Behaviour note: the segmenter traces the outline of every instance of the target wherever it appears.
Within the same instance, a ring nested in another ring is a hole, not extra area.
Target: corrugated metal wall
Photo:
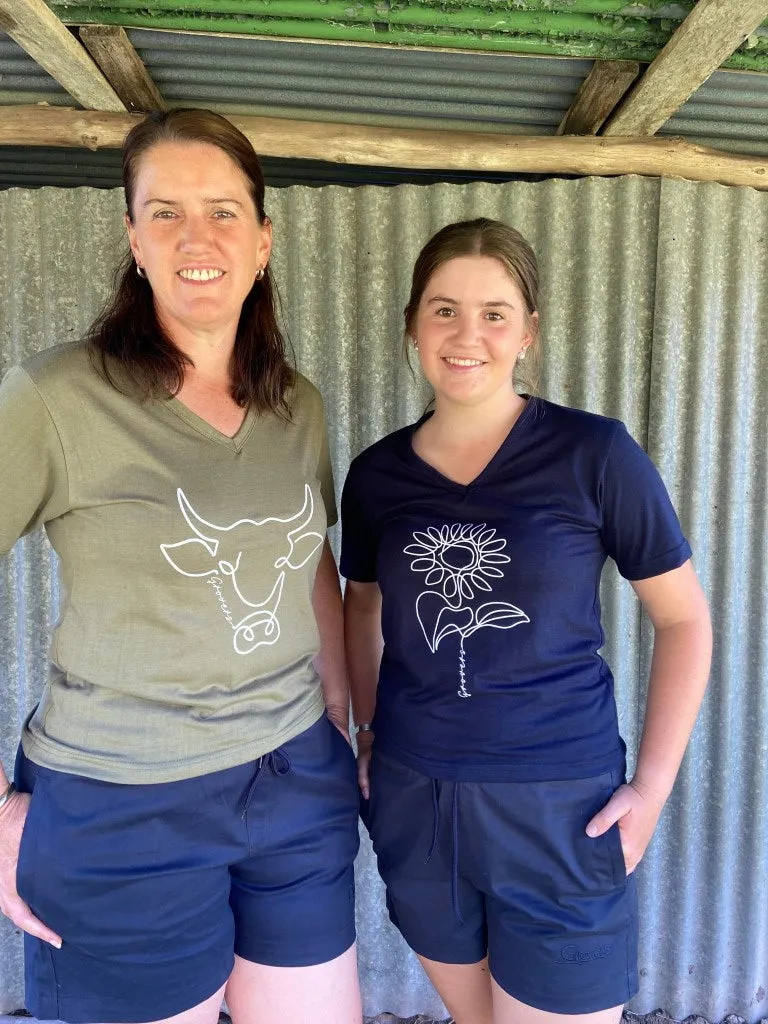
[[[696,563],[712,602],[717,644],[711,687],[681,777],[641,869],[641,992],[632,1007],[642,1014],[660,1006],[678,1019],[696,1013],[715,1021],[732,1012],[754,1022],[768,1015],[768,662],[767,486],[768,352],[768,194],[719,186],[631,177],[526,183],[272,190],[267,199],[277,235],[274,263],[299,366],[324,391],[339,486],[352,454],[422,411],[424,385],[412,379],[400,355],[401,317],[413,258],[428,235],[450,220],[482,213],[509,220],[536,244],[543,268],[544,393],[547,397],[623,418],[661,467],[694,548]],[[0,358],[5,366],[40,348],[77,336],[108,292],[108,266],[120,235],[121,195],[117,192],[41,190],[0,192]],[[0,729],[4,761],[10,760],[23,716],[34,700],[45,671],[45,642],[57,599],[43,542],[36,536],[20,544],[0,565],[0,690],[4,712]],[[384,916],[381,890],[367,842],[359,862],[360,954],[367,1012],[440,1013],[440,1004]],[[650,638],[629,588],[609,572],[605,584],[605,616],[625,738],[634,751]],[[0,931],[0,1012],[22,1005],[20,941],[4,923]]]

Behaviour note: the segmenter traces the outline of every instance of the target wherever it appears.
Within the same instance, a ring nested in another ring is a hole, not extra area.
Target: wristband
[[[17,792],[16,788],[13,782],[10,782],[6,790],[0,795],[0,809],[9,801],[15,792]]]
[[[356,726],[356,733],[365,732],[373,732],[372,725],[369,723],[363,723]]]

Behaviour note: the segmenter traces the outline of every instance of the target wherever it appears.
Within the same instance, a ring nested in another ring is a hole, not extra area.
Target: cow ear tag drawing
[[[465,641],[481,628],[510,629],[531,621],[516,605],[499,601],[488,601],[475,607],[471,603],[480,592],[489,593],[492,589],[492,581],[503,578],[504,574],[500,567],[510,562],[509,556],[503,553],[507,541],[496,537],[496,530],[483,523],[445,525],[413,532],[414,543],[404,547],[404,553],[413,557],[410,567],[412,571],[425,574],[424,580],[425,588],[416,599],[416,615],[430,651],[436,653],[441,642],[451,635],[459,636],[459,697],[468,698],[472,696],[466,685],[466,664]]]

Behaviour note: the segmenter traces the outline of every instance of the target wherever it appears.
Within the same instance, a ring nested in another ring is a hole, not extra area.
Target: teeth
[[[192,269],[183,269],[179,271],[179,275],[184,279],[198,281],[207,281],[216,279],[223,276],[223,271],[216,269],[201,269],[196,268]]]
[[[484,361],[471,359],[452,357],[445,357],[445,361],[451,365],[472,367],[470,366],[482,366]]]

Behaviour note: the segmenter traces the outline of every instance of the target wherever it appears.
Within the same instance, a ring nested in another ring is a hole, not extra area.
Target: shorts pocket
[[[619,886],[626,884],[627,875],[626,862],[624,856],[619,826],[616,822],[602,837],[606,851],[612,870],[614,885]]]
[[[610,878],[614,887],[620,887],[626,885],[627,875],[626,866],[618,823],[614,823],[607,831],[600,836],[595,838],[587,837],[587,842],[592,844],[593,852],[598,853],[601,864],[601,868],[605,867],[610,874]],[[623,781],[618,772],[610,772],[600,776],[594,780],[599,794],[596,798],[597,805],[594,814],[603,808]],[[591,813],[583,825],[589,820]]]
[[[35,867],[35,854],[43,840],[39,825],[40,818],[44,813],[41,805],[45,803],[45,790],[44,781],[38,776],[35,781],[20,841],[16,871],[16,888],[19,895],[34,911],[37,893],[37,884],[41,873]]]
[[[337,750],[345,766],[345,769],[351,781],[357,789],[357,763],[355,754],[352,747],[334,723],[326,716],[327,725],[331,732]]]

